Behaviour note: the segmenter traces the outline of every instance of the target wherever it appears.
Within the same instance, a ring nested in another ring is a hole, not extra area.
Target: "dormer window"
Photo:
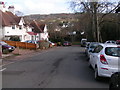
[[[15,29],[15,25],[14,26],[13,24],[12,29]]]

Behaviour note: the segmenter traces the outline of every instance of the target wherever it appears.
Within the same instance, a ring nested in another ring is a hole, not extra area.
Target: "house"
[[[10,6],[8,7],[8,11],[6,11],[4,2],[0,2],[0,40],[9,40],[12,38],[10,37],[16,36],[20,38],[20,41],[24,41],[23,42],[27,40],[48,40],[47,26],[44,24],[40,24],[40,23],[36,21],[32,21],[31,23],[26,23],[26,22],[23,17],[17,17],[19,16],[15,15],[14,8],[15,10],[14,6]]]
[[[4,6],[4,2],[0,2],[0,11],[1,15],[0,16],[1,23],[0,26],[1,24],[0,29],[0,39],[4,40],[8,40],[12,37],[14,36],[18,36],[19,37],[21,41],[30,40],[31,40],[31,35],[30,35],[26,32],[31,31],[32,31],[32,28],[28,25],[26,25],[24,20],[23,17],[19,17],[14,14],[14,6],[9,6],[8,11],[6,11]]]
[[[48,36],[47,25],[45,24],[43,24],[35,20],[34,20],[29,24],[34,28],[31,30],[35,33],[37,33],[36,38],[36,40],[47,40],[48,42],[49,34]]]
[[[31,27],[30,27],[26,25],[25,27],[24,19],[22,17],[18,17],[14,15],[13,14],[13,13],[7,11],[5,12],[1,12],[2,14],[2,37],[3,35],[2,39],[7,40],[8,40],[13,36],[18,36],[19,37],[21,41],[30,40],[31,39],[31,35],[28,34],[27,31],[31,31],[32,30]]]

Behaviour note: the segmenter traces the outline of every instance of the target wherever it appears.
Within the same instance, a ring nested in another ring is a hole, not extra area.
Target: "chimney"
[[[8,10],[14,14],[15,13],[14,10],[15,9],[14,6],[10,6],[9,5]]]
[[[1,1],[0,2],[0,10],[4,12],[5,10],[5,3]]]

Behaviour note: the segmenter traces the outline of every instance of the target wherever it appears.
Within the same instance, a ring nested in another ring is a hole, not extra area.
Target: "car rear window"
[[[91,43],[90,48],[95,48],[98,44],[92,44]]]
[[[105,50],[105,54],[111,56],[120,57],[120,47],[107,47]]]

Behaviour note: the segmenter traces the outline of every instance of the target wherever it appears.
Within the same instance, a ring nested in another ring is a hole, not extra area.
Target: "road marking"
[[[3,71],[7,69],[5,68],[4,68],[0,70],[1,73]]]

